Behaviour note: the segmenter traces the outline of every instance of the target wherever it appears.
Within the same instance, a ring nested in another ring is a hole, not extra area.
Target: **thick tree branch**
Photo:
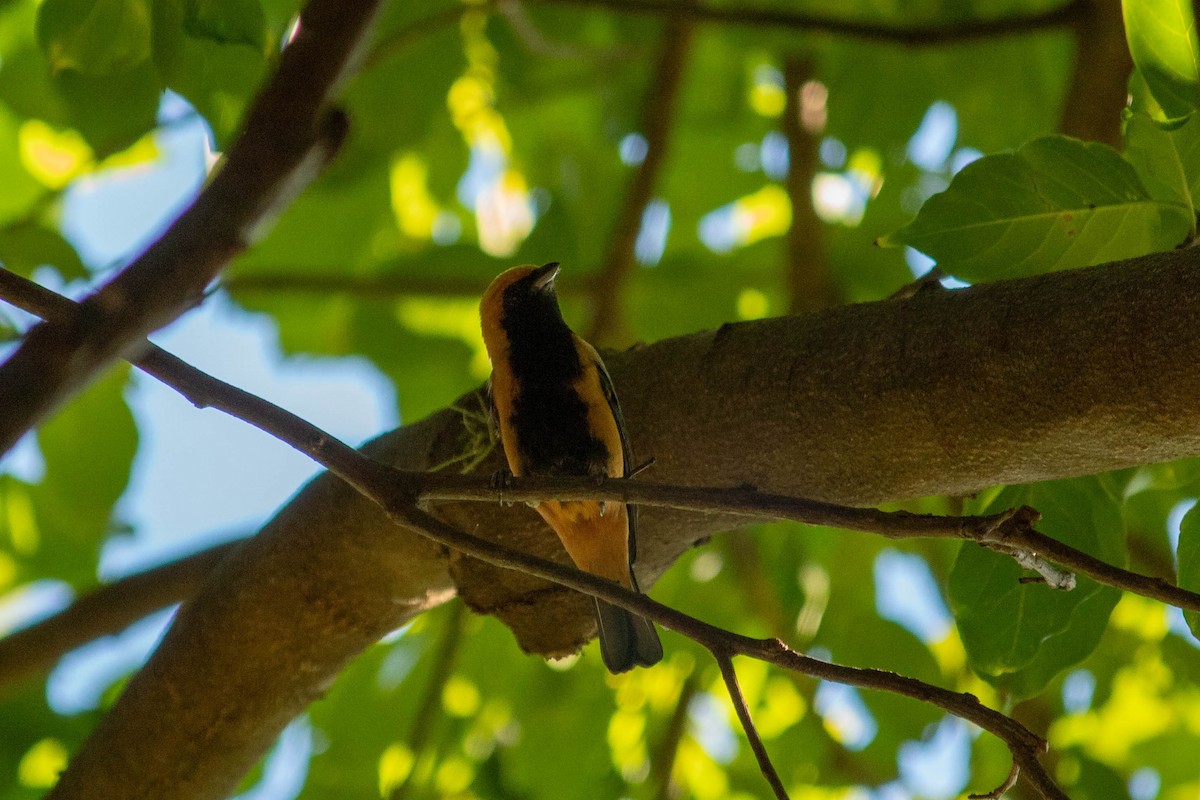
[[[676,111],[694,27],[690,20],[683,18],[670,20],[665,26],[661,51],[654,71],[648,81],[648,89],[642,112],[641,130],[646,142],[645,156],[631,178],[616,214],[601,272],[595,279],[595,306],[588,338],[600,344],[608,344],[619,337],[624,327],[622,304],[624,289],[634,269],[636,243],[642,228],[643,215],[652,196],[667,155],[672,125],[678,117]]]
[[[764,775],[779,797],[786,798],[786,792],[758,736],[739,688],[730,658],[734,653],[749,653],[746,643],[755,641],[726,632],[647,600],[644,596],[629,592],[589,575],[473,537],[455,529],[415,507],[421,500],[421,491],[413,484],[426,480],[428,476],[418,473],[398,473],[360,456],[350,467],[353,474],[341,476],[386,510],[393,520],[447,546],[473,555],[498,566],[514,568],[593,594],[596,583],[606,590],[598,593],[607,599],[615,589],[618,603],[635,609],[650,602],[652,618],[705,644],[717,659],[733,701]],[[95,777],[88,779],[89,765],[110,762],[113,742],[95,733],[55,790],[54,796],[73,797],[81,786],[92,786]],[[896,681],[884,680],[878,687],[912,696],[913,687],[921,688],[923,699],[978,722],[979,716],[964,699],[954,703],[952,693],[938,694],[939,690],[900,676],[890,676]],[[992,711],[991,724],[979,723],[1003,738],[1013,751],[1014,761],[1020,761],[1033,774],[1042,770],[1034,754],[1031,762],[1022,755],[1028,748],[1028,742],[1014,736],[1013,731],[998,724],[995,718],[1012,721]],[[285,431],[298,430],[301,435],[291,445],[305,452],[314,446],[307,431],[288,414],[263,402],[260,412],[269,411],[283,419]],[[64,299],[50,300],[51,294],[24,288],[33,300],[30,304],[55,314],[65,313]],[[859,673],[858,680],[879,680],[868,671],[850,669],[847,675]],[[811,660],[796,654],[801,660],[788,668],[814,674],[799,665]],[[203,384],[216,381],[208,376],[192,377],[193,381]],[[165,355],[149,345],[149,358]],[[24,280],[11,276],[7,282],[20,286]],[[116,717],[120,720],[120,705],[106,720]],[[773,644],[787,652],[793,653],[776,639]],[[758,657],[763,658],[762,642],[757,642]],[[234,402],[243,402],[244,398],[234,395]],[[343,456],[343,446],[333,451]],[[663,617],[661,610],[672,611]],[[397,480],[388,480],[389,473]],[[1050,792],[1046,797],[1058,797]],[[285,432],[280,438],[288,440]]]
[[[1001,36],[1017,35],[1067,26],[1086,9],[1087,0],[1074,0],[1049,11],[1007,16],[988,20],[966,20],[918,26],[907,26],[838,18],[784,8],[720,6],[683,4],[672,0],[533,0],[538,5],[604,8],[616,12],[680,19],[691,19],[707,23],[825,33],[843,37],[893,43],[909,46],[926,46],[957,43]]]
[[[238,252],[263,235],[270,222],[333,156],[347,132],[346,118],[326,105],[337,89],[379,4],[378,0],[311,0],[303,11],[300,30],[282,54],[277,71],[248,112],[243,131],[229,151],[221,169],[194,202],[143,255],[82,303],[83,309],[71,327],[47,323],[36,328],[0,368],[0,456],[7,452],[17,440],[133,345],[201,300],[205,288]]]
[[[937,493],[964,495],[990,484],[1062,477],[1200,454],[1200,376],[1191,365],[1200,339],[1200,318],[1176,310],[1200,304],[1199,254],[1189,250],[1063,273],[722,328],[613,355],[608,361],[640,451],[656,455],[655,479],[697,485],[753,481],[772,491],[860,504]],[[99,727],[60,791],[86,786],[92,797],[144,795],[209,796],[228,790],[294,714],[310,702],[352,657],[387,631],[458,590],[510,619],[525,645],[549,652],[571,650],[592,631],[588,603],[517,573],[482,567],[402,530],[337,479],[322,475],[296,497],[261,533],[223,561],[199,595],[184,607],[159,651]],[[468,446],[462,411],[448,410],[375,441],[365,449],[374,459],[417,472],[448,460]],[[732,517],[647,509],[640,532],[639,571],[645,585],[693,542],[732,524]],[[440,506],[439,514],[515,548],[565,559],[557,542],[527,507],[497,508],[472,503]],[[554,620],[539,627],[514,609],[533,607],[532,617]],[[789,665],[796,656],[760,651]]]
[[[147,342],[133,364],[179,391],[198,407],[216,407],[286,442],[338,474],[368,496],[381,481],[400,485],[421,502],[440,501],[533,502],[543,498],[615,500],[684,511],[786,520],[874,533],[892,539],[919,538],[964,538],[1017,559],[1021,565],[1038,571],[1055,588],[1069,589],[1074,585],[1037,561],[1036,554],[1046,554],[1057,563],[1109,585],[1190,610],[1200,611],[1200,596],[1159,578],[1140,575],[1104,562],[1034,530],[1038,512],[1025,507],[982,516],[943,516],[851,507],[761,491],[752,486],[724,487],[671,486],[632,480],[599,481],[589,478],[522,478],[499,490],[489,479],[480,476],[422,472],[393,472],[382,477],[364,463],[359,453],[317,427],[271,403],[206,374]],[[78,309],[73,302],[24,278],[0,269],[0,297],[34,314],[66,322]]]

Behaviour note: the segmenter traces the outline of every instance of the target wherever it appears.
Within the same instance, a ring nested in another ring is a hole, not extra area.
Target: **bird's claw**
[[[501,468],[493,472],[489,482],[491,489],[497,493],[500,504],[506,506],[513,506],[513,501],[504,499],[504,493],[512,488],[514,475],[508,468]]]

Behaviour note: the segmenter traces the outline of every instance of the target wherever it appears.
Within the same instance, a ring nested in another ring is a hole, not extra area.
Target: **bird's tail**
[[[660,661],[663,656],[662,646],[652,621],[595,598],[596,617],[598,624],[601,653],[605,665],[611,673],[624,672],[636,666],[650,666]]]

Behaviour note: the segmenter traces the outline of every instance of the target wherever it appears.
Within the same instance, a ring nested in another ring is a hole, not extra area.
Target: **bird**
[[[508,269],[493,280],[481,298],[480,315],[483,338],[492,366],[490,392],[502,448],[512,475],[622,477],[631,473],[633,456],[625,423],[611,380],[597,351],[568,327],[561,314],[554,285],[561,266],[554,262],[539,266],[527,265]],[[636,508],[628,504],[595,500],[569,501],[545,500],[534,508],[556,533],[576,567],[640,592],[632,568],[636,555]],[[663,656],[662,644],[651,621],[594,597],[602,661],[612,674],[657,663]]]

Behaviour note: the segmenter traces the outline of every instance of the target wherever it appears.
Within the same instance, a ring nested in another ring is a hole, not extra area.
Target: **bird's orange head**
[[[494,279],[485,292],[480,303],[480,313],[484,340],[490,345],[502,335],[504,321],[531,315],[551,315],[561,320],[555,292],[555,282],[560,266],[556,261],[539,267],[528,265],[511,268]]]

